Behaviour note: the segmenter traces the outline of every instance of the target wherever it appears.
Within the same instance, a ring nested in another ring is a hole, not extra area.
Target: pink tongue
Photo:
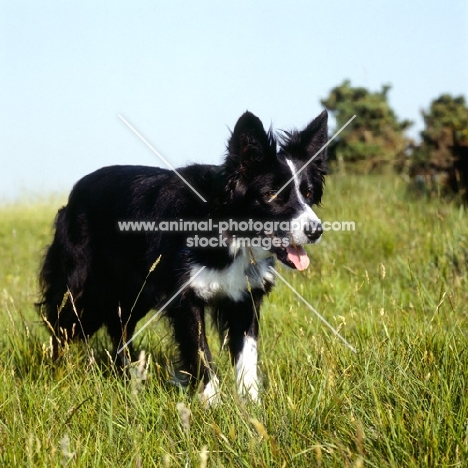
[[[295,266],[297,270],[301,271],[306,269],[309,265],[310,261],[303,247],[298,245],[292,246],[294,245],[287,245],[287,257]]]

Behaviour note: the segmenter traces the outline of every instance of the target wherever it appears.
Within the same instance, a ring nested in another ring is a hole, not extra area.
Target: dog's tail
[[[77,320],[77,314],[76,305],[80,298],[89,272],[87,251],[86,220],[79,216],[70,216],[68,207],[63,207],[58,211],[55,221],[55,233],[54,238],[45,255],[39,277],[39,282],[41,290],[41,301],[35,304],[45,321],[58,335],[60,327],[68,331]],[[71,294],[71,299],[67,296]]]

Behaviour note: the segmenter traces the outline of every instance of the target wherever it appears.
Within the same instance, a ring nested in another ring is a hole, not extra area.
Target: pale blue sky
[[[229,132],[242,112],[248,109],[260,117],[266,126],[272,124],[277,128],[302,127],[321,111],[320,99],[326,97],[331,88],[348,78],[353,84],[377,90],[385,83],[391,83],[390,102],[399,117],[416,121],[410,135],[415,136],[422,127],[420,111],[442,92],[468,95],[468,8],[466,0],[318,1],[172,1],[98,2],[0,1],[0,200],[10,199],[25,193],[68,192],[74,182],[87,173],[105,165],[118,164],[164,165],[118,118],[119,112],[175,166],[191,162],[220,163]]]

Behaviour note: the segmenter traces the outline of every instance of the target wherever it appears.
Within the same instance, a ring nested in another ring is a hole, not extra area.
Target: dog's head
[[[225,192],[220,210],[221,216],[247,221],[252,220],[247,229],[231,230],[228,235],[232,238],[240,236],[252,238],[256,236],[261,239],[261,248],[269,254],[275,254],[280,261],[289,267],[302,270],[308,267],[309,260],[302,245],[318,242],[323,234],[320,220],[311,207],[321,202],[326,171],[326,149],[322,149],[327,141],[327,113],[324,111],[301,131],[283,132],[278,143],[271,130],[266,132],[260,120],[250,112],[244,113],[237,122],[228,144],[228,152],[222,171],[225,181]]]

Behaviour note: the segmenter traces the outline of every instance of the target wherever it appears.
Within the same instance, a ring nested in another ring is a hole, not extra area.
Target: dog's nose
[[[319,239],[323,232],[322,226],[321,223],[317,222],[312,222],[314,223],[310,223],[307,228],[306,226],[305,232],[307,236],[310,241],[315,241]]]

